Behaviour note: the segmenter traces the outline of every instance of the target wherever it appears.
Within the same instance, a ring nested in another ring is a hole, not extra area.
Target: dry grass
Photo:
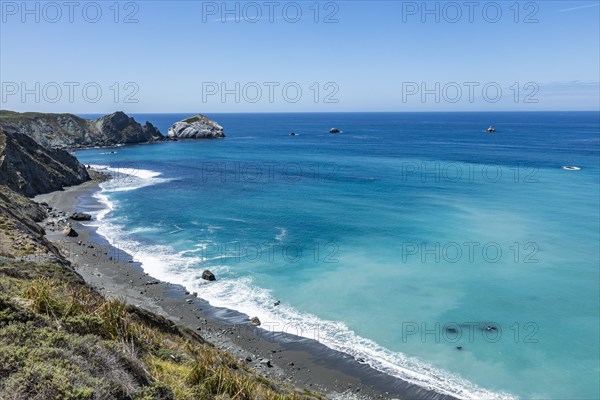
[[[250,370],[229,354],[216,349],[199,338],[195,340],[170,322],[146,312],[138,312],[118,300],[107,300],[84,285],[42,276],[29,280],[7,277],[0,278],[0,284],[16,297],[0,297],[0,399],[94,399],[98,398],[155,399],[305,400],[321,398],[317,395],[298,391],[279,382],[274,382]]]

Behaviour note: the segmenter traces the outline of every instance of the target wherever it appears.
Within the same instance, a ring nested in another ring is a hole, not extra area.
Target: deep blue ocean
[[[226,139],[187,141],[78,151],[76,155],[83,163],[110,168],[117,176],[96,195],[108,207],[97,216],[98,231],[114,244],[128,249],[152,276],[184,285],[212,303],[261,318],[263,328],[305,336],[363,359],[377,369],[430,388],[464,398],[599,399],[600,249],[600,116],[598,112],[498,113],[392,113],[208,114],[225,128]],[[165,134],[170,126],[190,114],[133,115],[138,122],[150,121]],[[199,277],[205,268],[214,272],[218,280],[208,283]],[[489,125],[495,125],[496,133],[484,132]],[[343,131],[339,134],[328,133],[333,126]],[[581,170],[564,170],[569,164]]]

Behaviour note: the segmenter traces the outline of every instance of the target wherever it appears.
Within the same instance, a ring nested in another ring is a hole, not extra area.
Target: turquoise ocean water
[[[152,276],[182,284],[214,304],[260,317],[264,328],[306,336],[365,360],[375,368],[429,388],[463,398],[498,398],[599,399],[599,373],[600,114],[596,112],[555,113],[375,113],[305,114],[209,114],[225,128],[225,140],[189,141],[77,151],[76,155],[83,163],[106,167],[116,173],[116,179],[105,184],[97,196],[108,207],[97,216],[98,231],[113,244],[128,249]],[[188,114],[133,115],[139,122],[151,121],[165,133],[170,125]],[[217,282],[207,283],[199,277],[207,267],[218,276]],[[330,127],[341,128],[341,135],[328,134]],[[564,170],[565,165],[579,165],[580,171]],[[491,123],[498,132],[484,133]]]

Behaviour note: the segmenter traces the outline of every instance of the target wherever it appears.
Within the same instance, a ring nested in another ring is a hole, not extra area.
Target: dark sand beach
[[[318,391],[339,399],[451,399],[452,397],[430,391],[380,372],[346,354],[331,349],[317,341],[288,334],[274,333],[251,325],[248,316],[235,311],[212,306],[199,295],[187,292],[184,287],[155,279],[144,272],[140,264],[130,255],[110,245],[106,239],[97,234],[94,227],[67,218],[73,211],[88,212],[100,209],[102,205],[92,196],[99,188],[98,182],[89,182],[66,190],[38,196],[33,200],[47,203],[53,209],[49,218],[43,223],[48,239],[57,244],[85,280],[107,297],[116,298],[159,314],[179,324],[185,325],[196,331],[215,346],[230,353],[262,373],[293,384],[298,387]],[[68,237],[61,231],[68,223],[78,233],[78,237]]]

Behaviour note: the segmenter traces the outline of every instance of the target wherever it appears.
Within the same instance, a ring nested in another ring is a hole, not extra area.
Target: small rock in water
[[[209,270],[204,270],[202,274],[202,279],[210,281],[215,281],[216,279],[214,274]]]

